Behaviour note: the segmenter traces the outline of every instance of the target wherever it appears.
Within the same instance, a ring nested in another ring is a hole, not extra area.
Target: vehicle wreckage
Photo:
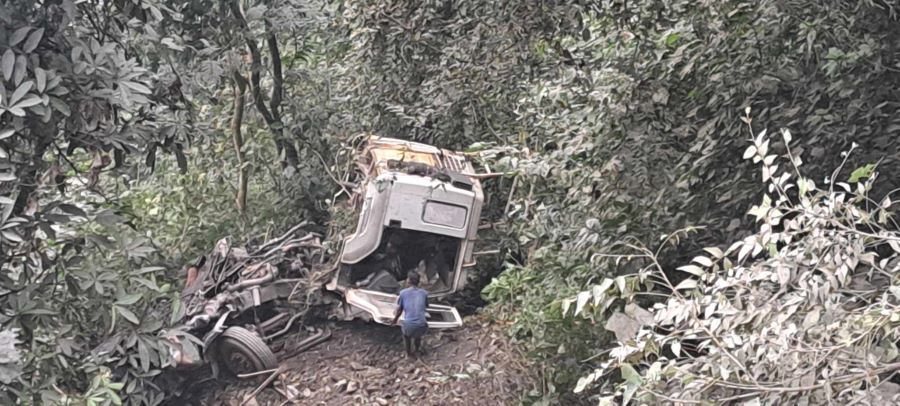
[[[180,326],[166,332],[175,365],[184,369],[210,363],[217,375],[219,366],[239,376],[276,368],[279,361],[270,347],[273,341],[285,335],[302,320],[313,314],[339,320],[364,319],[388,325],[392,320],[399,291],[409,272],[419,272],[422,285],[436,302],[464,287],[468,271],[475,265],[474,248],[483,200],[481,184],[471,163],[464,154],[424,144],[395,139],[368,136],[354,155],[357,182],[345,207],[352,211],[356,224],[347,237],[337,236],[331,244],[323,242],[323,235],[307,231],[308,223],[301,223],[283,235],[252,248],[232,247],[227,239],[220,240],[213,251],[188,266],[179,312]],[[435,329],[460,327],[463,321],[456,309],[448,305],[430,304],[427,309],[429,327]],[[281,353],[291,356],[328,338],[328,331],[320,331]]]

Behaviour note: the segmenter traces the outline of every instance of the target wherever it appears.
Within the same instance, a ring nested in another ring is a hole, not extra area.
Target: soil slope
[[[519,351],[510,344],[497,326],[477,316],[466,320],[463,328],[451,331],[430,330],[426,340],[426,354],[416,359],[406,358],[398,328],[363,322],[349,322],[328,324],[333,333],[330,340],[294,357],[282,361],[283,373],[269,386],[244,404],[251,405],[485,405],[517,404],[521,395],[531,389],[533,375]],[[221,382],[203,396],[203,405],[239,405],[261,384],[257,381]]]

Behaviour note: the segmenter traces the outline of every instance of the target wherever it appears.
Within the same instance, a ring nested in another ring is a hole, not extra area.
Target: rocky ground
[[[522,355],[510,344],[497,325],[476,316],[468,318],[463,328],[452,331],[430,331],[426,341],[427,353],[417,359],[406,358],[398,328],[363,322],[332,323],[327,326],[332,330],[332,338],[306,352],[282,361],[283,370],[273,383],[253,397],[249,395],[261,384],[260,380],[229,382],[205,385],[200,394],[201,404],[210,405],[263,405],[488,405],[515,404],[531,387],[533,375]]]

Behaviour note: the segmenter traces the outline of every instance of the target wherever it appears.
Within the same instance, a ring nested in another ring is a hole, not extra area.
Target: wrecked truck
[[[420,273],[420,286],[428,291],[431,298],[438,300],[463,288],[468,272],[475,264],[473,252],[484,198],[480,182],[474,174],[474,168],[464,154],[414,142],[372,136],[368,138],[356,160],[358,170],[363,176],[351,199],[358,220],[355,232],[343,239],[336,267],[326,289],[344,297],[346,317],[363,317],[386,325],[393,320],[398,294],[410,272]],[[442,305],[431,305],[427,308],[429,328],[452,328],[462,326],[461,317],[455,308]]]
[[[346,237],[333,238],[334,248],[322,242],[323,235],[305,231],[308,225],[300,224],[283,235],[252,248],[231,247],[227,239],[220,240],[211,254],[202,257],[189,266],[179,314],[183,324],[167,333],[175,365],[182,369],[212,363],[214,375],[221,367],[238,376],[276,368],[279,362],[270,346],[317,309],[320,316],[343,320],[364,319],[388,325],[393,320],[398,296],[409,273],[420,273],[420,286],[429,291],[433,303],[463,288],[469,271],[475,265],[474,248],[484,198],[480,182],[471,163],[464,154],[420,143],[368,135],[354,156],[356,181],[344,208],[353,212],[356,227],[342,232]],[[448,305],[430,304],[427,309],[429,327],[435,329],[460,327],[463,321],[456,309]],[[282,356],[290,356],[328,338],[328,331],[319,331],[290,348],[283,347]]]

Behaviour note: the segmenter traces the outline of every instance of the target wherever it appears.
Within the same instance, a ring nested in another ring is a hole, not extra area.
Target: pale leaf
[[[695,265],[683,265],[685,266],[678,267],[677,270],[692,274],[696,276],[703,276],[706,272],[701,268]]]
[[[709,258],[702,256],[695,256],[692,261],[706,267],[710,267],[714,264],[713,263]]]
[[[576,316],[583,311],[584,307],[590,298],[592,293],[584,291],[578,294],[576,300],[576,304],[575,313]]]
[[[792,136],[790,130],[786,129],[782,129],[781,131],[784,141],[786,145],[790,143],[792,139]]]
[[[693,289],[697,287],[698,285],[697,281],[692,279],[686,279],[681,282],[675,287],[675,290],[682,290]]]
[[[755,146],[751,145],[752,146],[747,147],[743,154],[743,159],[747,159],[751,158],[755,155],[757,150]]]
[[[715,258],[720,258],[724,256],[724,254],[722,250],[717,247],[707,247],[703,249],[710,254]]]

